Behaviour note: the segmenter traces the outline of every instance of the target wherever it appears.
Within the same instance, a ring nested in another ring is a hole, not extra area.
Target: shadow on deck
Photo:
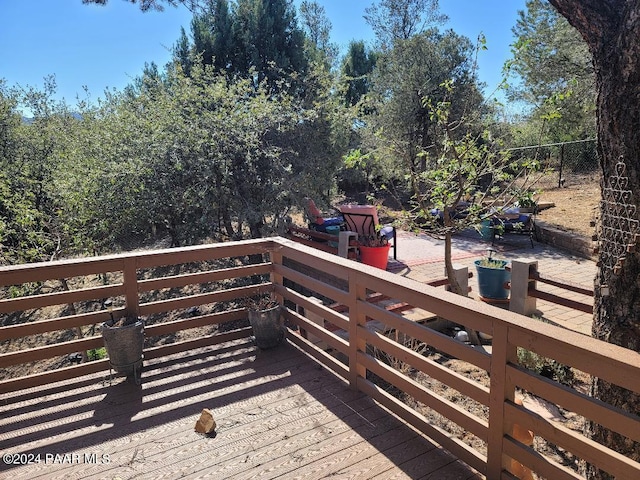
[[[280,478],[412,478],[463,479],[482,478],[478,474],[364,394],[350,389],[345,382],[322,367],[288,343],[270,351],[260,351],[245,339],[144,362],[143,385],[137,386],[118,376],[110,385],[106,374],[95,374],[9,394],[1,401],[0,451],[13,455],[14,463],[35,462],[29,465],[0,465],[2,478],[120,478]],[[212,410],[218,425],[216,435],[207,437],[194,432],[194,425],[203,407]]]

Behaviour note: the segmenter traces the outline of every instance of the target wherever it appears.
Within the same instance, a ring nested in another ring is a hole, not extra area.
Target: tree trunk
[[[449,283],[450,291],[459,295],[467,296],[467,292],[463,290],[458,280],[453,266],[452,255],[452,235],[450,227],[452,222],[449,208],[444,208],[444,222],[447,229],[445,233],[445,248],[444,246],[445,267],[446,275]],[[465,328],[470,342],[475,345],[480,345],[480,340],[478,334],[475,330],[469,328]]]
[[[635,234],[640,232],[638,228],[640,199],[640,4],[637,0],[548,0],[583,36],[592,54],[596,74],[598,146],[601,161],[602,177],[601,187],[603,196],[599,229],[599,266],[595,281],[594,318],[591,334],[596,338],[640,352],[640,254],[634,250],[627,254],[627,244],[635,244]],[[592,395],[633,414],[640,412],[640,396],[595,378],[592,385]],[[611,448],[636,461],[640,461],[640,445],[593,423],[587,428],[590,438]],[[613,477],[592,466],[587,466],[587,478],[608,479]],[[609,225],[618,225],[625,233],[602,229]],[[606,206],[626,204],[614,212]],[[613,190],[624,193],[611,194]]]
[[[459,295],[467,295],[467,292],[463,292],[461,287],[458,281],[453,267],[452,256],[452,234],[448,229],[445,235],[445,245],[444,250],[446,275],[448,280],[451,291]],[[445,208],[445,215],[448,213]]]

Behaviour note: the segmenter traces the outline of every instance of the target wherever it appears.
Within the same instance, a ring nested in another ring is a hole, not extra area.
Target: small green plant
[[[478,265],[486,268],[499,269],[504,269],[507,263],[505,260],[495,259],[493,257],[494,249],[488,249],[488,255],[484,258],[479,261]]]
[[[383,247],[388,245],[388,239],[385,237],[377,235],[368,235],[364,236],[360,236],[358,242],[360,246],[369,247]]]
[[[516,197],[517,203],[519,208],[535,208],[537,205],[537,200],[533,197],[539,194],[539,192],[535,190],[534,191],[527,189],[528,190],[521,191],[516,193]]]
[[[523,367],[532,371],[540,375],[557,381],[562,384],[569,386],[573,385],[575,379],[573,371],[570,367],[555,360],[546,358],[528,350],[519,347],[517,352],[519,364]]]
[[[95,361],[100,360],[104,358],[106,358],[107,354],[105,347],[100,347],[102,348],[92,349],[87,352],[89,361]]]
[[[499,260],[490,258],[482,258],[478,264],[483,267],[487,268],[498,269],[504,269],[506,264],[507,263],[503,260]]]

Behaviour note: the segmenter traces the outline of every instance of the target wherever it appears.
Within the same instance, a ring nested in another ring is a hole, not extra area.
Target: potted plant
[[[388,258],[390,246],[386,237],[373,235],[361,236],[358,241],[360,254],[360,259],[362,263],[382,269],[386,270],[388,262]]]
[[[271,294],[260,294],[255,296],[247,298],[244,303],[247,311],[248,318],[252,328],[255,342],[260,349],[268,349],[278,346],[282,341],[284,337],[284,320],[282,314],[282,308],[280,304]]]
[[[528,189],[517,193],[517,205],[519,213],[536,213],[537,207],[537,200],[533,197],[539,193]]]
[[[508,301],[509,294],[509,290],[504,287],[505,283],[510,281],[510,271],[506,268],[508,264],[508,260],[497,259],[493,258],[494,249],[488,249],[488,257],[474,261],[476,267],[479,292],[481,299],[491,303],[500,303]]]
[[[144,321],[140,318],[134,315],[127,315],[121,318],[116,321],[109,307],[111,319],[103,323],[101,327],[101,331],[105,347],[109,358],[110,368],[110,379],[112,376],[112,369],[120,373],[124,373],[138,385],[141,383],[141,374],[143,362],[144,332]]]

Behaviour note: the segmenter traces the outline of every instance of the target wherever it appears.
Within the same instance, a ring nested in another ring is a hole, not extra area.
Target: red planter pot
[[[374,247],[359,246],[360,254],[360,258],[362,262],[367,265],[373,266],[381,269],[386,270],[388,262],[388,258],[390,247],[390,245],[384,245],[386,246]]]

